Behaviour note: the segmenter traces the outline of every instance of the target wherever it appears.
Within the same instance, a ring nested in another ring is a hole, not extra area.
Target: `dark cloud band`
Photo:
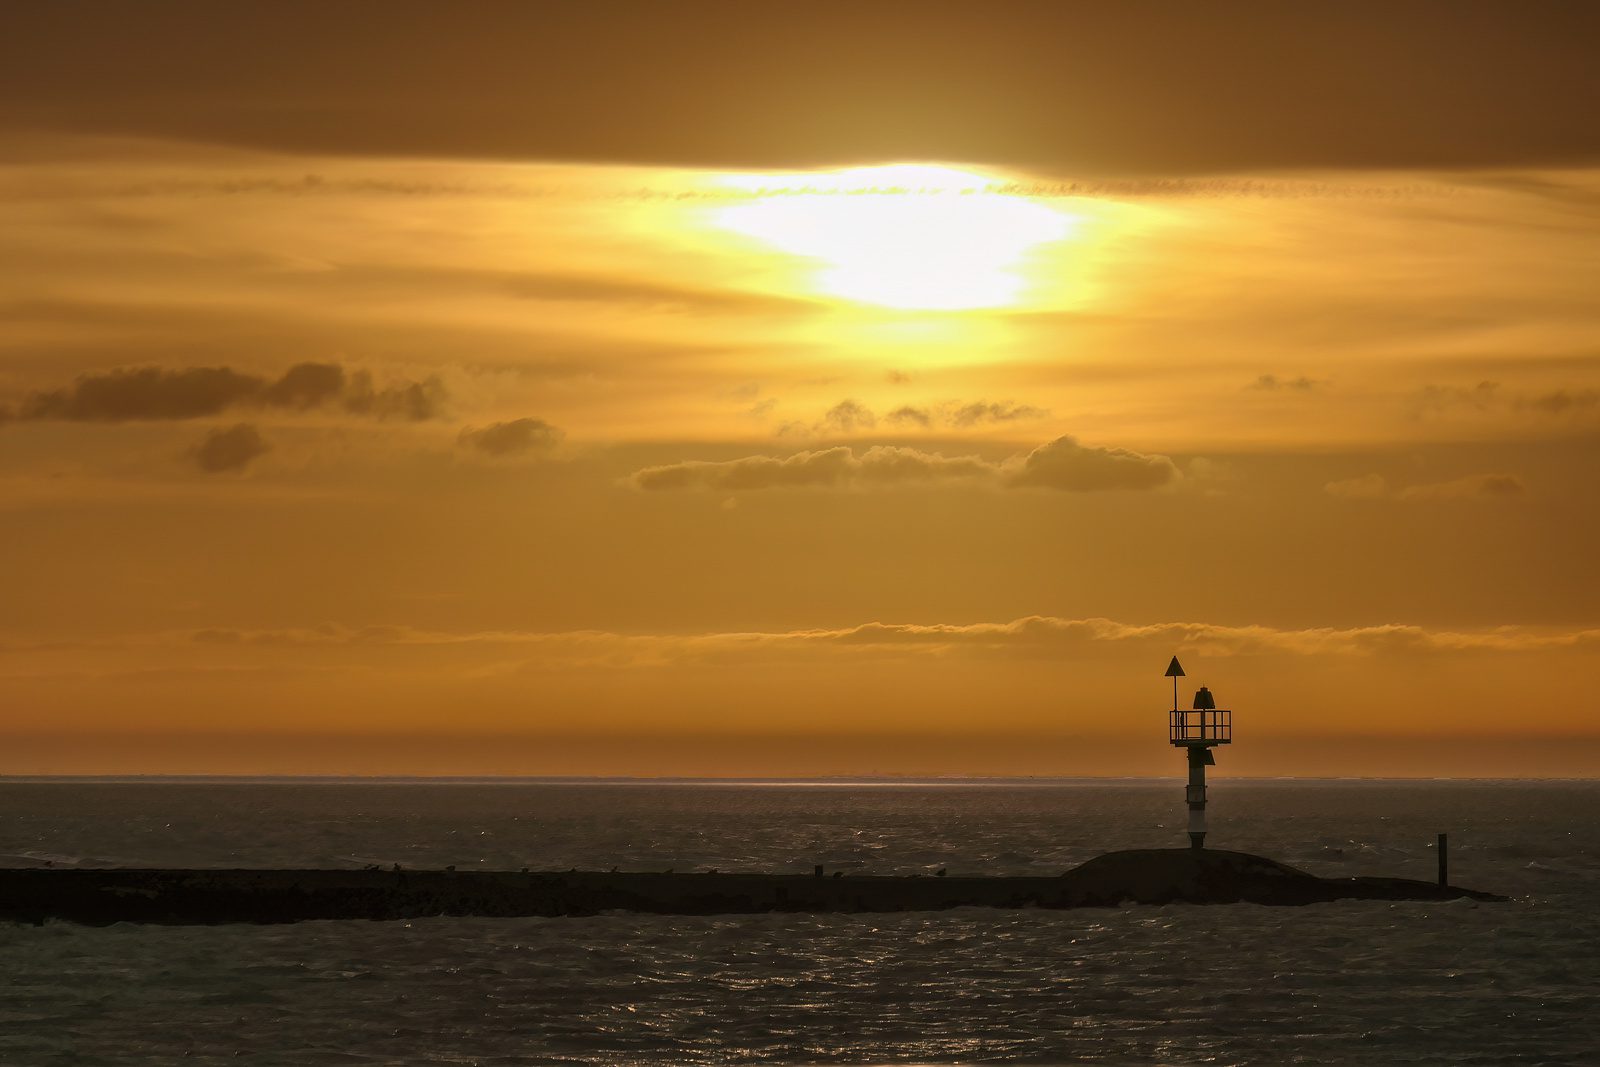
[[[71,4],[11,5],[0,55],[0,128],[151,136],[322,153],[565,160],[724,166],[805,167],[865,159],[952,159],[1119,174],[1213,174],[1265,168],[1495,166],[1600,160],[1600,77],[1593,59],[1600,7],[1578,3],[1505,4],[1460,0],[1310,4],[1259,3],[1014,4],[997,18],[976,18],[970,5],[946,0],[823,5],[816,11],[748,4],[466,5],[468,13],[418,0],[391,0],[379,35],[365,6],[286,0],[268,6],[168,1],[95,7],[93,35],[84,33],[82,8]]]
[[[369,371],[348,372],[338,364],[303,363],[290,367],[279,379],[271,380],[220,366],[171,369],[152,367],[125,369],[82,376],[69,387],[32,393],[17,406],[11,417],[20,420],[54,420],[88,422],[181,420],[210,417],[238,408],[293,410],[334,407],[362,416],[424,420],[439,416],[445,399],[444,387],[436,378],[376,386]]]

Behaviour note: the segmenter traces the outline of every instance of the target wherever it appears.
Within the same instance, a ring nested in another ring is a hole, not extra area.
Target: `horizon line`
[[[927,774],[771,776],[607,775],[514,775],[257,774],[198,773],[190,774],[124,774],[0,774],[0,784],[91,783],[334,783],[357,784],[372,783],[459,784],[486,783],[572,785],[601,784],[676,785],[791,785],[932,786],[1031,785],[1162,782],[1184,781],[1183,775],[993,775]],[[1229,775],[1226,782],[1385,783],[1597,783],[1599,775],[1564,775],[1530,776],[1421,775],[1401,776],[1361,775]]]

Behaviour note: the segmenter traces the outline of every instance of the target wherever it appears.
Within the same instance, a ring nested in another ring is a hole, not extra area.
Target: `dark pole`
[[[1438,869],[1438,883],[1440,887],[1448,887],[1448,833],[1439,833],[1437,837]]]
[[[1198,745],[1191,745],[1187,748],[1189,775],[1186,800],[1189,812],[1188,833],[1193,850],[1203,850],[1206,831],[1205,808],[1205,747]]]

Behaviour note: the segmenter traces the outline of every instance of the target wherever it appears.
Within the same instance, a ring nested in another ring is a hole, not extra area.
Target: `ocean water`
[[[1319,874],[1435,875],[1434,834],[1449,831],[1452,882],[1513,895],[1511,904],[1343,902],[1288,909],[1247,905],[876,915],[424,920],[404,923],[320,922],[277,927],[0,926],[0,1064],[171,1062],[284,1064],[1029,1063],[1180,1064],[1600,1064],[1600,782],[1219,781],[1212,786],[1211,845],[1267,854]],[[854,873],[1055,873],[1109,849],[1182,845],[1182,785],[1174,781],[985,781],[800,783],[175,781],[0,781],[0,866],[361,866],[809,871],[814,863]]]

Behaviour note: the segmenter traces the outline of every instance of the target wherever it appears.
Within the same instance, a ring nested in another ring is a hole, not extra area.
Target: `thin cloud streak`
[[[1471,499],[1489,499],[1508,500],[1526,496],[1527,489],[1521,480],[1513,475],[1501,473],[1487,473],[1468,476],[1448,481],[1407,486],[1393,486],[1382,475],[1374,474],[1327,483],[1324,490],[1331,496],[1354,500],[1429,501]]]
[[[957,483],[982,484],[1007,488],[1043,488],[1075,492],[1155,489],[1175,483],[1181,476],[1169,458],[1121,449],[1086,447],[1066,435],[1027,453],[997,463],[974,456],[952,457],[900,446],[872,446],[858,455],[848,446],[798,453],[782,458],[756,455],[729,461],[685,461],[637,470],[628,481],[636,488],[648,491],[700,489],[731,492],[786,488],[863,488]]]
[[[311,628],[258,630],[219,628],[176,632],[131,642],[171,646],[194,645],[235,648],[479,646],[545,648],[563,659],[584,648],[614,662],[645,663],[681,658],[828,653],[979,655],[1003,654],[1025,658],[1047,658],[1109,646],[1150,646],[1214,656],[1362,656],[1425,653],[1518,653],[1600,646],[1600,628],[1545,630],[1512,626],[1474,631],[1439,629],[1401,623],[1353,627],[1278,628],[1260,625],[1237,626],[1200,622],[1128,623],[1101,617],[1074,619],[1035,615],[1004,622],[929,624],[870,622],[844,628],[633,636],[600,630],[545,632],[507,631],[449,632],[401,626],[350,627],[331,624]]]

